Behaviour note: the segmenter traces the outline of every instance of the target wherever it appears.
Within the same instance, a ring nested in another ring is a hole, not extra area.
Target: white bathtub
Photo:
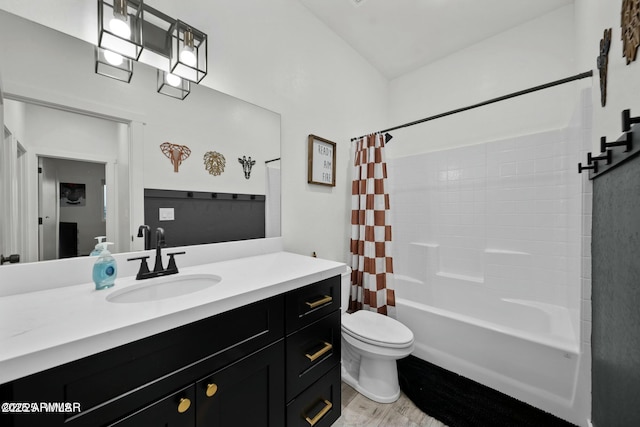
[[[415,356],[474,380],[572,422],[580,423],[574,404],[580,357],[578,341],[566,308],[524,300],[500,298],[495,292],[454,277],[440,277],[429,285],[406,277],[395,275],[397,318],[415,333]]]

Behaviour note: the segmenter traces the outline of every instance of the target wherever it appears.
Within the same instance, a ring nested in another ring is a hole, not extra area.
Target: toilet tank
[[[351,267],[347,266],[346,271],[342,273],[341,278],[341,312],[346,314],[349,304],[350,297],[351,279],[351,274],[352,270]]]

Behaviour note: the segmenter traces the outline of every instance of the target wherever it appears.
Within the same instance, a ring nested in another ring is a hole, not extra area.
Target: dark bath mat
[[[577,427],[572,424],[523,402],[483,385],[413,356],[397,361],[401,390],[424,412],[450,427]]]

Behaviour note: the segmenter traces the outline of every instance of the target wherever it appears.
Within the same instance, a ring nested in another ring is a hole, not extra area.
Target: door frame
[[[110,170],[115,171],[116,165],[116,161],[104,160],[98,159],[110,159],[107,157],[82,155],[78,155],[74,158],[64,157],[60,155],[53,156],[49,155],[37,154],[35,159],[37,166],[36,182],[37,186],[37,212],[38,218],[42,217],[43,199],[42,182],[41,182],[44,172],[43,160],[49,160],[54,162],[57,160],[69,160],[100,165],[104,168],[104,181],[107,188],[107,206],[105,226],[105,232],[99,233],[106,235],[108,239],[115,235],[120,225],[117,213],[118,205],[111,209],[108,201],[112,198],[118,202],[117,198],[115,194],[117,190],[111,181],[115,181],[115,177],[109,177],[107,171]],[[56,220],[55,229],[53,233],[47,233],[47,237],[55,232],[56,250],[55,259],[59,259],[60,255],[58,251],[60,238],[59,231],[60,218],[59,189],[60,179],[56,176],[55,191],[55,216]],[[45,220],[42,224],[38,223],[37,232],[38,254],[38,260],[44,260],[44,243],[43,238],[44,234]],[[40,152],[53,152],[51,150],[40,150]]]
[[[107,187],[107,236],[116,243],[113,252],[127,252],[141,249],[139,239],[133,239],[139,224],[144,223],[144,193],[142,169],[144,150],[144,123],[139,115],[123,111],[117,112],[110,110],[105,111],[103,107],[83,100],[76,106],[76,100],[63,99],[68,105],[58,103],[59,100],[51,100],[45,95],[41,100],[4,91],[4,97],[11,100],[98,118],[126,125],[126,148],[122,147],[128,158],[119,163],[117,158],[110,158],[106,156],[80,154],[59,149],[29,148],[24,156],[25,183],[27,198],[25,209],[27,213],[26,223],[27,231],[25,255],[20,257],[27,262],[38,261],[39,257],[38,226],[38,181],[37,168],[39,156],[105,164],[105,180]],[[125,166],[128,171],[128,181],[118,177],[118,170]],[[117,197],[117,187],[128,187],[127,196],[121,198]],[[0,228],[4,224],[0,220]],[[3,209],[0,205],[0,215]],[[124,211],[121,215],[117,213]]]
[[[78,161],[105,164],[105,181],[107,188],[107,198],[106,229],[107,241],[118,235],[119,227],[127,225],[124,221],[120,221],[118,213],[118,204],[116,174],[117,160],[106,156],[85,155],[54,149],[38,149],[37,151],[33,150],[28,154],[27,163],[31,165],[28,169],[36,172],[30,175],[28,195],[30,213],[28,223],[29,237],[28,252],[30,256],[34,256],[37,261],[40,256],[40,238],[42,225],[38,223],[40,191],[38,180],[39,176],[38,169],[39,159],[43,157],[57,159]],[[128,251],[127,242],[118,242],[121,246],[125,246],[125,251]]]

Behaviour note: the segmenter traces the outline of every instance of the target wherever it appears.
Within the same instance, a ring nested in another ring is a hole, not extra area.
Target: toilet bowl
[[[341,357],[342,367],[341,372],[342,380],[362,394],[372,400],[381,403],[390,403],[396,401],[400,395],[400,390],[397,373],[396,360],[408,356],[414,349],[414,337],[412,331],[404,325],[396,320],[387,316],[367,310],[361,310],[351,314],[347,313],[350,296],[350,267],[347,272],[342,274],[341,285],[342,294],[341,337]]]

